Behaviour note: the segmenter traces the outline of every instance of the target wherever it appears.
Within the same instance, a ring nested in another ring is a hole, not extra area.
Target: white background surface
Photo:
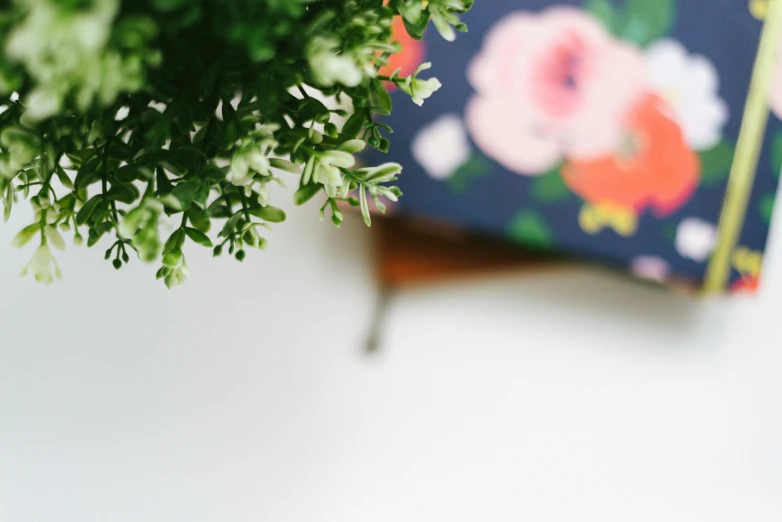
[[[15,277],[32,252],[0,248],[0,522],[189,522],[616,521],[782,521],[782,237],[777,237],[769,254],[763,292],[758,298],[694,302],[591,270],[536,275],[522,273],[404,292],[392,301],[382,351],[371,359],[361,353],[374,297],[367,232],[355,224],[338,231],[317,222],[312,208],[294,212],[272,237],[268,252],[251,254],[245,264],[190,255],[193,279],[171,293],[152,279],[156,267],[135,264],[117,275],[99,252],[76,249],[58,255],[67,279],[49,289]],[[0,245],[7,245],[21,221],[0,228]]]

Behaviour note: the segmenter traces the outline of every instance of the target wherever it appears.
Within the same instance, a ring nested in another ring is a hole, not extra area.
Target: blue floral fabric
[[[392,92],[396,110],[385,120],[396,131],[389,154],[369,161],[398,161],[406,167],[399,184],[405,194],[393,211],[444,222],[513,240],[529,247],[580,255],[626,266],[639,276],[666,282],[700,285],[717,240],[717,229],[768,0],[654,0],[480,0],[464,18],[470,29],[451,44],[428,34],[421,43],[405,39],[398,65],[408,71],[423,60],[436,64],[431,71],[445,86],[417,109],[404,94]],[[732,290],[756,289],[782,160],[782,122],[771,116],[739,246],[733,256]],[[782,115],[782,60],[768,102],[773,114]]]

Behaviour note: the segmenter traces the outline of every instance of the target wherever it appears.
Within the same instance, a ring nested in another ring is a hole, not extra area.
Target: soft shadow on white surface
[[[118,274],[98,254],[74,249],[59,255],[67,279],[50,289],[14,277],[31,253],[1,248],[0,282],[0,522],[77,521],[81,522],[436,521],[774,521],[782,519],[782,355],[777,324],[782,295],[779,236],[769,258],[764,292],[756,299],[721,299],[699,302],[649,289],[598,271],[553,273],[538,277],[523,273],[402,292],[392,299],[381,352],[371,359],[360,355],[374,301],[366,231],[354,223],[337,232],[316,221],[314,208],[290,211],[290,220],[270,236],[269,251],[249,256],[244,264],[192,255],[193,280],[170,293],[153,281],[154,267],[134,266]],[[14,230],[0,226],[0,244],[8,244]]]

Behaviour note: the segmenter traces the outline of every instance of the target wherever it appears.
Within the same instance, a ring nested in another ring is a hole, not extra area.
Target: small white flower
[[[339,54],[339,42],[335,39],[316,38],[312,40],[308,54],[308,59],[312,75],[318,85],[331,86],[338,83],[350,87],[356,87],[361,81],[363,74],[352,55]]]
[[[446,114],[419,130],[412,142],[412,154],[414,158],[433,179],[444,179],[450,176],[469,159],[471,152],[464,125],[460,117],[453,114]]]
[[[355,159],[353,155],[343,151],[333,150],[321,154],[317,159],[317,163],[313,175],[314,182],[323,184],[328,197],[336,197],[344,182],[343,175],[338,168],[351,168],[355,163]]]
[[[259,173],[263,175],[269,175],[270,164],[268,158],[263,155],[259,150],[253,150],[248,153],[248,161],[250,168]]]
[[[190,275],[190,271],[183,254],[181,250],[177,248],[167,253],[163,258],[164,282],[169,289],[181,284],[185,282]]]
[[[41,282],[48,285],[53,283],[55,279],[62,279],[62,274],[56,261],[47,243],[39,247],[34,254],[31,260],[23,269],[20,274],[20,277],[23,277],[29,273],[34,277],[36,281]]]
[[[126,106],[121,106],[118,110],[115,116],[115,121],[121,121],[128,117],[130,110],[130,108]]]
[[[236,151],[231,161],[231,183],[236,186],[245,186],[251,183],[254,178],[255,173],[265,176],[270,174],[270,162],[268,158],[262,154],[258,147],[253,148],[243,148]]]
[[[687,218],[680,223],[677,229],[675,244],[677,250],[682,257],[699,262],[705,262],[715,248],[717,239],[717,232],[716,228],[713,224],[698,218]]]
[[[719,95],[719,78],[715,67],[707,57],[701,55],[689,54],[682,44],[672,39],[663,39],[649,47],[644,55],[648,79],[654,91],[661,96],[672,108],[674,117],[681,127],[687,143],[695,150],[707,150],[718,144],[722,135],[722,129],[728,120],[729,112],[728,106]]]
[[[431,63],[426,62],[420,65],[416,71],[407,77],[406,81],[398,85],[400,90],[411,96],[414,103],[422,107],[424,101],[430,97],[433,93],[439,89],[442,85],[435,77],[428,80],[421,80],[417,78],[418,73],[431,68]]]
[[[249,162],[245,154],[240,151],[237,151],[232,158],[230,166],[232,176],[231,179],[232,184],[236,186],[244,186],[251,178],[249,167]]]
[[[661,258],[654,256],[644,256],[635,257],[631,263],[630,268],[631,272],[638,278],[661,282],[665,282],[669,274],[670,270],[669,264]]]
[[[63,97],[52,89],[48,89],[36,88],[28,94],[25,101],[26,105],[25,116],[31,120],[36,122],[49,117],[57,113],[60,109]]]
[[[269,204],[270,196],[268,189],[264,183],[260,183],[257,189],[257,200],[260,206],[264,207]]]

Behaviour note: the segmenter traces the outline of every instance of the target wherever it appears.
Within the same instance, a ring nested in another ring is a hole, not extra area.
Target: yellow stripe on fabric
[[[731,271],[731,256],[740,238],[764,140],[769,114],[768,96],[771,86],[773,70],[779,40],[782,29],[782,0],[769,0],[768,8],[757,54],[736,149],[718,227],[718,239],[716,247],[708,265],[703,287],[705,293],[723,292],[728,284]]]

